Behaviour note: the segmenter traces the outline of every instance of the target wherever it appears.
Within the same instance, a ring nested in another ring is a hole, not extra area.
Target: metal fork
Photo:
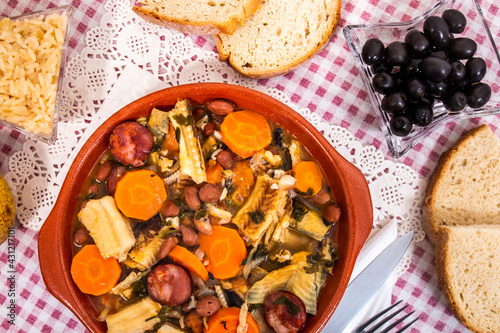
[[[408,305],[407,304],[399,309],[393,313],[388,315],[380,320],[381,321],[375,324],[376,321],[385,314],[390,311],[401,303],[403,301],[399,301],[375,315],[362,325],[358,327],[354,333],[375,333],[380,328],[386,324],[394,317],[404,310]],[[389,333],[392,329],[412,315],[416,311],[412,311],[396,321],[387,327],[382,331],[377,333]],[[417,317],[400,329],[393,333],[401,333],[407,329],[417,321],[420,317]],[[374,325],[373,328],[369,326]]]

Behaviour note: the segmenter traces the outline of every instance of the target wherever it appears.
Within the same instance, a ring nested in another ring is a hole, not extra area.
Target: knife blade
[[[325,327],[323,331],[329,333],[341,333],[351,321],[374,295],[388,278],[407,249],[413,237],[414,231],[411,231],[406,234],[392,243],[365,268],[351,283],[347,288],[336,310]]]

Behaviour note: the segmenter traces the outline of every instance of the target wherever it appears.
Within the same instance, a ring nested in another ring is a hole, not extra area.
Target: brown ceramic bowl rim
[[[346,288],[358,254],[372,228],[373,215],[371,198],[366,179],[360,171],[337,152],[319,131],[300,115],[288,106],[265,94],[245,87],[220,83],[199,83],[177,86],[158,91],[137,100],[121,109],[108,119],[94,132],[83,146],[73,162],[62,186],[54,207],[40,231],[38,246],[41,273],[47,288],[52,295],[72,311],[91,332],[106,332],[106,324],[95,319],[97,314],[88,297],[79,291],[70,276],[70,266],[72,255],[72,228],[75,214],[76,198],[82,190],[84,181],[108,145],[108,139],[112,129],[121,122],[149,114],[153,107],[162,107],[173,106],[178,98],[187,98],[198,103],[206,103],[216,98],[224,98],[234,101],[239,108],[246,108],[262,114],[286,129],[300,141],[319,163],[342,210],[342,215],[338,225],[338,249],[340,257],[319,297],[317,315],[309,317],[304,332],[320,332],[337,307]]]

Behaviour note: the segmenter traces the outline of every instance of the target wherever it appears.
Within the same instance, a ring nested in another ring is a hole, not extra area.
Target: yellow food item
[[[15,221],[15,204],[13,196],[11,191],[4,178],[0,174],[0,245],[7,239],[8,235],[9,228],[13,226]]]

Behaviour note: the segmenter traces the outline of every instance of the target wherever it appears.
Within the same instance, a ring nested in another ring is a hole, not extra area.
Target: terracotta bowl
[[[199,103],[206,103],[215,98],[224,98],[234,101],[239,108],[245,108],[258,112],[286,129],[299,140],[319,163],[341,208],[342,215],[338,225],[338,251],[340,257],[333,270],[333,275],[328,278],[319,298],[317,315],[308,317],[305,332],[320,332],[338,305],[347,286],[356,258],[372,227],[372,203],[366,179],[358,169],[342,157],[314,127],[295,111],[278,101],[262,93],[244,87],[214,83],[205,83],[179,86],[155,92],[132,103],[117,112],[101,125],[84,145],[71,166],[54,207],[40,231],[38,247],[41,272],[47,288],[55,297],[72,311],[91,332],[106,332],[106,324],[96,320],[97,313],[87,296],[80,292],[70,276],[70,266],[72,255],[72,230],[75,213],[76,198],[82,190],[85,180],[103,152],[107,149],[109,136],[113,128],[124,121],[148,115],[154,106],[173,106],[178,98],[188,98]]]

